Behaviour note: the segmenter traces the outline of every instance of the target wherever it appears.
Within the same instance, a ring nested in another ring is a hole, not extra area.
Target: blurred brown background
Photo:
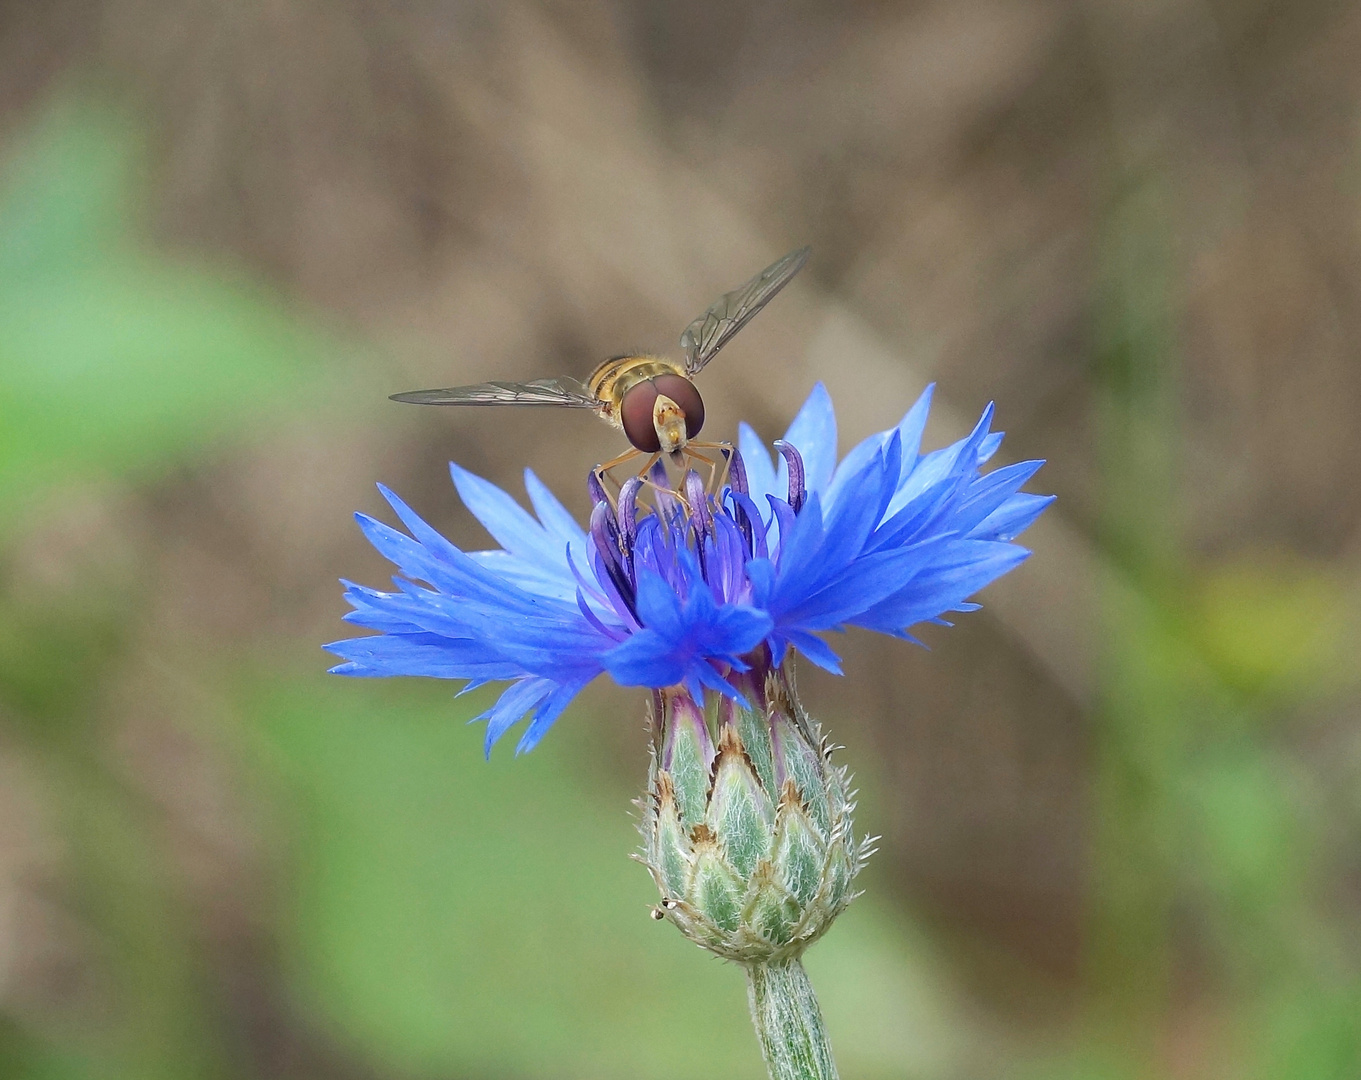
[[[527,760],[484,763],[443,687],[333,685],[314,646],[342,635],[339,575],[381,585],[389,571],[353,528],[350,510],[378,511],[380,478],[461,544],[483,545],[446,478],[450,458],[516,491],[527,463],[580,511],[584,468],[614,452],[615,436],[579,416],[405,409],[384,395],[419,386],[576,373],[628,347],[663,350],[710,300],[799,243],[815,247],[809,269],[703,376],[712,432],[733,432],[739,418],[776,437],[817,378],[833,391],[844,447],[896,420],[929,380],[939,384],[928,442],[957,438],[993,398],[1008,460],[1048,458],[1032,488],[1061,496],[1027,538],[1036,555],[926,651],[852,634],[843,681],[806,673],[804,683],[866,789],[861,825],[885,836],[856,943],[926,973],[906,987],[864,983],[880,1026],[838,1027],[838,986],[856,987],[853,947],[829,938],[828,1021],[847,1076],[1350,1077],[1361,1075],[1361,736],[1358,732],[1361,454],[1361,7],[1329,1],[578,2],[21,0],[0,5],[0,123],[12,177],[0,234],[0,428],[10,407],[11,515],[0,540],[0,1070],[19,1076],[447,1077],[760,1074],[732,969],[694,967],[698,999],[730,983],[721,1013],[683,1014],[700,1046],[720,1021],[733,1048],[707,1065],[620,1047],[659,1038],[645,1025],[583,1033],[531,969],[498,1009],[523,1028],[502,1038],[460,1005],[524,929],[460,917],[459,854],[419,830],[482,829],[477,803],[446,820],[404,800],[412,766],[393,748],[391,785],[354,800],[339,775],[370,781],[383,750],[354,742],[380,712],[416,708],[400,751],[434,766],[430,786],[566,784],[577,803],[515,803],[531,838],[551,815],[611,823],[592,858],[623,863],[630,843],[622,809],[645,769],[639,702],[602,686]],[[47,471],[57,452],[23,434],[113,414],[110,397],[72,391],[129,306],[155,295],[158,313],[89,385],[128,388],[130,417]],[[486,971],[456,947],[428,984],[383,960],[431,934],[477,937]],[[131,253],[106,304],[56,308],[111,264],[90,239],[103,228]],[[432,883],[374,867],[368,852],[430,843],[452,877]],[[648,1016],[670,1008],[669,966],[699,962],[642,928],[639,948],[662,950]],[[510,889],[545,895],[531,847],[498,849]],[[575,950],[560,993],[581,995],[598,938],[566,946],[549,934],[547,953]],[[175,290],[199,276],[241,304],[220,317]],[[166,404],[119,372],[155,352],[147,387],[187,386]],[[421,907],[399,914],[363,885],[374,874]],[[591,910],[590,875],[566,868]],[[346,848],[362,821],[375,846]],[[37,350],[57,321],[71,334]]]

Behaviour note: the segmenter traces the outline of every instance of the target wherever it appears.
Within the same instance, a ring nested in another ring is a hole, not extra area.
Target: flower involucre
[[[991,405],[967,437],[939,451],[919,453],[932,390],[928,388],[896,427],[865,439],[837,465],[835,417],[827,391],[818,383],[772,457],[751,429],[743,424],[727,487],[714,496],[694,471],[674,491],[660,464],[646,480],[631,477],[613,499],[590,477],[593,513],[585,531],[530,470],[524,477],[534,517],[500,488],[452,464],[453,480],[464,502],[501,547],[465,553],[436,532],[391,491],[380,488],[410,535],[362,514],[356,516],[367,538],[400,570],[393,593],[345,582],[349,621],[380,633],[326,646],[345,661],[331,670],[354,676],[414,675],[465,680],[470,688],[497,681],[510,683],[486,714],[486,751],[523,716],[531,717],[517,750],[532,749],[582,687],[604,672],[622,684],[682,691],[697,703],[708,693],[752,709],[737,683],[758,661],[764,670],[779,671],[791,646],[822,668],[839,673],[839,660],[822,635],[854,625],[911,639],[910,627],[978,607],[967,599],[1028,556],[1014,541],[1052,499],[1018,491],[1043,462],[1028,461],[981,473],[1003,438],[990,430]]]
[[[684,690],[655,691],[650,709],[654,743],[647,796],[640,801],[643,857],[663,897],[653,914],[674,922],[692,941],[726,958],[748,964],[798,958],[854,897],[850,883],[871,851],[872,839],[856,843],[851,833],[852,794],[845,770],[831,763],[831,748],[798,703],[789,668],[770,668],[761,649],[749,670],[736,676],[744,701],[709,694],[709,714]]]

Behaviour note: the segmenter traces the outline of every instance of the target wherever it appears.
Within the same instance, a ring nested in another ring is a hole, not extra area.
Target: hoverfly
[[[584,383],[568,376],[524,382],[492,382],[449,388],[407,392],[391,395],[394,401],[439,405],[524,405],[590,409],[612,426],[622,430],[633,449],[595,470],[598,477],[640,454],[649,455],[648,468],[664,455],[678,464],[688,456],[715,465],[688,448],[704,424],[704,403],[692,379],[710,362],[720,349],[798,273],[807,261],[812,248],[805,246],[781,258],[737,289],[722,296],[687,327],[680,337],[683,364],[650,355],[620,355],[602,362]],[[725,463],[729,454],[718,444],[697,444],[722,450]]]

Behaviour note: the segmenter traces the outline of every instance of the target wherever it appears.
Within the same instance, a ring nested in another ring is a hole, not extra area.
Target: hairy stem
[[[808,976],[800,961],[795,959],[768,964],[754,963],[747,966],[750,1009],[771,1080],[838,1080],[819,1006]]]

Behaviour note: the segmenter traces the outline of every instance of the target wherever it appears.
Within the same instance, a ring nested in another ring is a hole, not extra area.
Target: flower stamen
[[[797,448],[783,440],[778,440],[773,444],[788,466],[788,497],[787,502],[796,515],[800,513],[806,499],[805,481],[806,477],[803,459]]]

